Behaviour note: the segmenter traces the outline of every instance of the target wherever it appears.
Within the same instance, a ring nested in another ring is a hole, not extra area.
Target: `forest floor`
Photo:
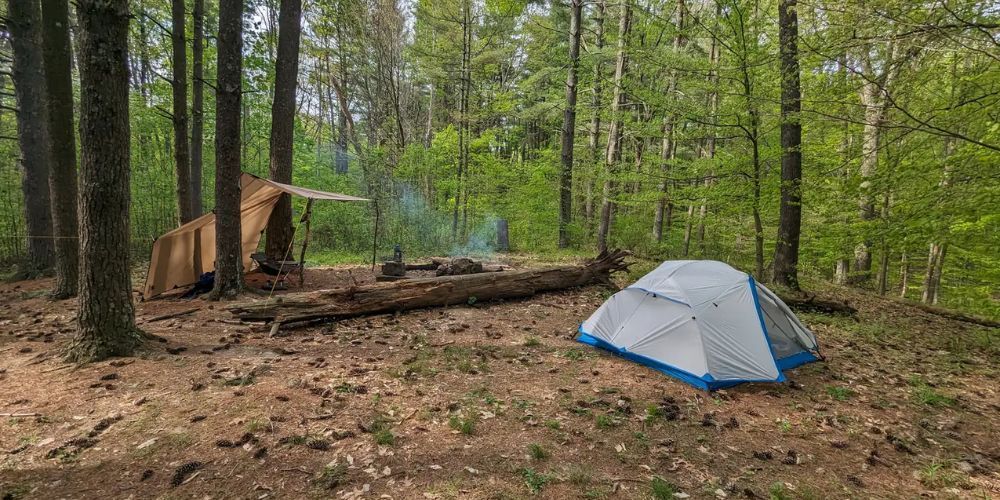
[[[827,360],[791,370],[786,384],[748,384],[712,394],[700,391],[650,369],[573,341],[577,327],[610,293],[599,286],[546,294],[528,300],[469,305],[363,318],[302,330],[275,339],[233,320],[222,304],[195,300],[160,300],[136,304],[140,327],[165,339],[138,356],[77,367],[63,364],[58,354],[73,332],[75,301],[51,302],[43,296],[51,280],[0,284],[0,498],[525,498],[825,498],[1000,497],[1000,331],[944,319],[892,300],[817,283],[810,285],[859,308],[858,318],[804,314],[799,316],[816,333]],[[372,280],[366,267],[340,267],[307,271],[307,289]],[[197,312],[151,323],[156,316],[198,307]],[[14,418],[3,414],[38,413]]]

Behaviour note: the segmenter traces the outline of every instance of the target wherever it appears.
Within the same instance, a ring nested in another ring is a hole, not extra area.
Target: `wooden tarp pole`
[[[305,223],[305,229],[299,262],[300,275],[299,286],[302,287],[304,283],[305,256],[310,236],[311,214],[313,202],[313,198],[309,198],[302,219]]]
[[[375,270],[377,247],[377,241],[380,213],[378,205],[377,200],[373,200],[374,207],[375,211],[375,220],[373,236],[373,244],[372,253],[371,268],[373,272]]]

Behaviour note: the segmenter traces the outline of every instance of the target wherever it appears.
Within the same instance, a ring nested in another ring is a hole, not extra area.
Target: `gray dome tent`
[[[578,341],[608,350],[638,363],[649,366],[701,389],[712,390],[747,382],[781,382],[785,380],[782,371],[820,359],[816,338],[777,296],[750,276],[722,262],[706,261],[667,261],[639,280],[611,297],[581,325]]]

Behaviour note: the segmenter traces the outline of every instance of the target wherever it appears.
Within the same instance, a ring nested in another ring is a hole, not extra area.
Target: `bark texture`
[[[598,232],[598,252],[606,252],[608,245],[608,239],[614,214],[615,181],[618,165],[621,159],[623,128],[622,108],[625,100],[625,92],[623,86],[623,82],[628,66],[628,41],[631,28],[631,0],[626,0],[622,5],[622,11],[619,26],[619,37],[618,41],[613,96],[611,106],[611,116],[605,162],[607,179],[605,179],[600,222]]]
[[[568,244],[568,229],[572,216],[572,188],[577,96],[577,72],[579,64],[582,0],[570,0],[569,66],[566,83],[565,98],[566,102],[563,115],[561,134],[561,164],[560,187],[560,202],[558,248],[566,248]]]
[[[670,204],[669,193],[670,182],[669,177],[676,153],[676,145],[674,139],[674,131],[677,115],[676,111],[670,110],[664,115],[662,130],[663,135],[660,153],[662,179],[659,185],[660,196],[655,209],[653,229],[653,237],[656,242],[662,242],[664,234],[664,226],[669,229],[669,220],[666,216]],[[679,55],[684,43],[683,31],[684,29],[686,10],[685,0],[677,0],[675,28],[677,30],[673,42],[673,53]],[[675,68],[669,71],[666,93],[667,98],[672,104],[676,99],[678,74]]]
[[[191,154],[190,163],[191,197],[191,209],[193,217],[198,217],[203,214],[202,194],[204,121],[204,98],[203,71],[204,49],[204,0],[194,0],[193,11],[192,68]]]
[[[592,113],[588,144],[592,171],[586,187],[584,212],[588,227],[588,231],[592,230],[595,200],[594,191],[598,177],[601,121],[603,66],[602,61],[599,56],[594,64],[591,107]],[[604,45],[604,21],[606,9],[605,0],[597,0],[595,4],[594,20],[595,24],[594,29],[595,37],[594,44],[596,53],[601,55]]]
[[[279,27],[277,57],[275,69],[275,88],[271,114],[270,151],[270,178],[275,181],[288,184],[292,179],[293,145],[302,8],[301,0],[281,0],[278,22]],[[266,236],[266,252],[270,257],[281,260],[288,260],[288,256],[294,236],[292,224],[291,199],[289,195],[282,194],[269,219]]]
[[[801,179],[802,175],[800,107],[800,82],[797,44],[798,28],[796,0],[782,0],[779,6],[779,32],[781,59],[781,123],[780,138],[782,150],[781,165],[781,197],[778,234],[774,263],[774,282],[794,290],[799,290],[797,273],[801,218]]]
[[[172,22],[171,33],[173,66],[172,87],[172,121],[174,136],[174,146],[173,151],[176,174],[176,195],[178,207],[178,214],[181,225],[194,219],[191,196],[191,178],[190,155],[188,137],[187,84],[187,65],[185,37],[185,0],[172,0]]]
[[[80,46],[81,116],[80,126],[81,156],[80,176],[82,187],[80,200],[81,230],[81,254],[78,332],[67,352],[68,359],[77,362],[97,361],[112,356],[128,356],[141,342],[142,337],[135,325],[129,262],[130,148],[128,58],[127,42],[129,17],[127,0],[78,0],[77,7]]]
[[[216,175],[215,188],[216,208],[216,269],[213,298],[231,297],[240,293],[243,289],[241,239],[240,201],[241,151],[242,35],[243,0],[220,0],[219,21],[216,103]]]
[[[50,152],[49,147],[44,73],[42,63],[41,13],[37,0],[9,0],[7,24],[13,54],[12,75],[17,106],[17,136],[21,154],[22,188],[27,236],[27,254],[17,274],[17,278],[33,278],[50,270],[54,262],[54,251],[50,194],[48,185]]]
[[[45,88],[48,95],[48,130],[51,147],[51,160],[49,178],[53,223],[54,244],[56,252],[56,284],[51,296],[59,300],[77,295],[78,279],[78,255],[80,243],[78,239],[76,145],[74,129],[74,108],[71,69],[72,54],[69,33],[68,0],[42,0],[43,54],[44,60]]]
[[[291,328],[316,324],[349,317],[430,307],[465,304],[472,300],[479,302],[498,299],[528,297],[541,292],[587,285],[607,283],[611,273],[627,269],[624,259],[629,253],[621,251],[612,251],[582,265],[426,278],[348,287],[285,296],[278,302],[241,304],[231,307],[230,311],[244,320],[261,321],[273,321],[272,334],[280,328]]]

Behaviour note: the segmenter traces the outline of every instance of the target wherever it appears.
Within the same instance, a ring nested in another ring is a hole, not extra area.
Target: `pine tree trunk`
[[[565,96],[566,101],[561,132],[561,163],[560,188],[560,206],[558,248],[564,248],[568,247],[568,227],[572,218],[572,196],[573,166],[576,114],[577,92],[577,71],[579,63],[582,0],[570,0],[569,67],[567,76]]]
[[[585,199],[585,217],[588,227],[588,233],[592,231],[593,225],[595,205],[595,187],[598,177],[598,152],[600,148],[601,113],[602,99],[603,63],[599,57],[594,66],[594,73],[592,89],[592,98],[591,102],[592,114],[588,144],[590,153],[590,163],[591,175],[587,181]],[[605,0],[597,0],[595,4],[596,12],[594,16],[595,24],[595,50],[599,54],[603,51],[604,43],[604,22],[606,10]]]
[[[654,215],[653,234],[654,241],[660,243],[663,239],[666,208],[669,202],[669,194],[671,167],[675,159],[676,147],[674,140],[674,130],[676,119],[676,112],[671,110],[666,112],[663,123],[662,130],[663,135],[660,152],[662,180],[659,184],[659,190],[661,194],[657,202]],[[684,28],[686,11],[685,0],[677,0],[675,29],[677,30],[673,42],[673,53],[679,56],[684,43],[683,32]],[[672,105],[676,100],[678,74],[676,70],[672,69],[669,73],[667,86],[666,97]]]
[[[27,255],[17,273],[17,278],[32,278],[51,270],[55,258],[49,185],[50,151],[47,108],[45,100],[45,78],[42,63],[41,14],[37,0],[8,0],[7,24],[13,54],[12,75],[17,106],[17,136],[21,154],[20,165],[23,173],[21,186],[24,199],[24,211],[27,234]]]
[[[219,21],[216,102],[216,173],[215,190],[216,206],[214,211],[216,218],[216,256],[215,282],[212,297],[216,299],[238,295],[243,289],[240,202],[241,152],[242,34],[243,0],[219,0]]]
[[[81,253],[78,332],[67,352],[67,359],[76,362],[98,361],[112,356],[129,356],[141,342],[142,337],[135,326],[129,262],[130,155],[129,88],[127,58],[129,12],[127,0],[77,0],[77,11],[81,57],[79,64],[81,88],[80,121],[81,163],[80,167]]]
[[[277,58],[275,68],[275,87],[271,115],[270,156],[270,179],[281,183],[290,184],[292,180],[293,146],[301,22],[302,5],[301,0],[281,0],[278,22],[279,26]],[[267,226],[266,253],[273,258],[280,260],[289,260],[294,234],[292,226],[291,197],[284,193],[279,199],[272,212]]]
[[[190,177],[191,183],[190,195],[192,217],[199,217],[204,211],[202,199],[203,155],[204,128],[204,86],[203,82],[204,46],[204,0],[194,0],[193,11],[192,70],[191,155]]]
[[[74,108],[71,69],[72,56],[69,33],[68,0],[42,0],[43,55],[44,59],[45,87],[48,97],[48,131],[51,147],[52,160],[49,173],[49,187],[51,198],[54,242],[56,257],[56,284],[52,294],[53,298],[60,299],[76,296],[78,285],[78,254],[79,248],[77,214],[77,183],[75,127],[73,118]]]
[[[178,208],[178,214],[181,224],[194,220],[190,193],[191,183],[191,173],[188,136],[187,90],[186,26],[185,0],[171,0],[172,24],[171,33],[173,66],[172,87],[172,120],[174,136],[174,159],[176,174],[176,193]]]
[[[604,184],[601,218],[598,233],[598,251],[604,253],[608,248],[608,239],[613,218],[615,190],[615,178],[621,157],[623,130],[622,108],[625,101],[623,82],[628,66],[628,41],[631,28],[631,0],[625,0],[622,6],[622,11],[619,26],[619,37],[618,41],[613,96],[611,106],[611,118],[605,162],[607,177]]]
[[[774,281],[793,290],[798,290],[798,257],[801,221],[801,183],[802,173],[800,107],[800,80],[797,45],[798,29],[796,0],[782,0],[779,6],[779,36],[780,40],[782,85],[781,102],[781,170],[782,176],[778,234],[774,262]]]

